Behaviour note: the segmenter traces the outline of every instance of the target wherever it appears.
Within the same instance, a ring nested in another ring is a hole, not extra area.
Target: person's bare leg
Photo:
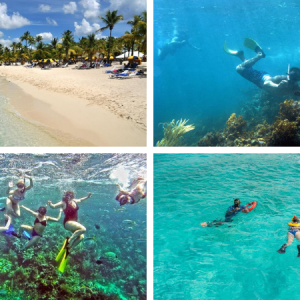
[[[24,250],[26,250],[31,247],[35,245],[40,239],[42,237],[38,236],[33,236],[35,237],[32,237],[30,241],[25,245]]]
[[[262,57],[263,59],[263,55],[260,51],[256,56],[250,59],[245,61],[239,65],[238,65],[236,69],[238,73],[241,73],[244,69],[245,68],[250,68],[254,66],[256,62],[260,60]]]
[[[84,226],[77,222],[73,221],[68,221],[65,225],[65,229],[72,232],[73,233],[71,237],[70,237],[68,241],[68,246],[67,246],[70,250],[73,246],[73,244],[79,236],[84,234],[86,230],[86,229]]]
[[[84,238],[84,234],[82,234],[75,240],[74,241],[71,248],[68,249],[72,250],[70,249],[73,248],[79,244]]]
[[[288,245],[286,246],[290,246],[293,242],[294,238],[294,235],[289,232],[288,231],[287,236],[288,240],[286,244]]]

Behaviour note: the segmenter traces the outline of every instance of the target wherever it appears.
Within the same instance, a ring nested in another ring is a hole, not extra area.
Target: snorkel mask
[[[239,199],[234,199],[234,205],[235,207],[239,207],[239,206],[241,202]]]

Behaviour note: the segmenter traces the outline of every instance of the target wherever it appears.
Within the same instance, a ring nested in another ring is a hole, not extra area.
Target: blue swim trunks
[[[240,75],[244,77],[244,78],[258,86],[260,88],[264,87],[263,86],[264,81],[266,81],[266,79],[272,78],[271,77],[267,72],[263,71],[259,71],[255,70],[251,67],[252,68],[245,68],[241,71]]]
[[[293,234],[295,236],[298,231],[299,233],[299,230],[290,230],[289,233]]]

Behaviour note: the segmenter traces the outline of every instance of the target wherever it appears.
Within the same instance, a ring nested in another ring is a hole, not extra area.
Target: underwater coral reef
[[[233,146],[244,147],[281,146],[300,146],[300,101],[286,100],[282,103],[277,102],[273,103],[265,97],[261,97],[253,101],[255,102],[265,104],[255,109],[249,104],[248,109],[244,108],[244,115],[250,119],[249,121],[245,119],[241,115],[237,118],[235,112],[230,116],[226,123],[226,128],[216,132],[210,132],[198,141],[198,146]],[[277,108],[279,103],[279,114]],[[254,111],[257,111],[257,117],[254,112]],[[277,116],[274,115],[277,110]],[[274,122],[270,124],[270,120]]]
[[[64,299],[81,300],[96,299],[129,300],[146,299],[146,204],[145,200],[135,205],[120,207],[115,199],[118,189],[109,176],[116,167],[120,165],[129,168],[131,176],[140,175],[141,170],[146,168],[146,156],[138,154],[30,154],[0,154],[0,184],[5,187],[12,178],[17,179],[20,173],[30,173],[34,178],[35,185],[28,193],[23,203],[33,210],[46,203],[48,199],[59,199],[65,190],[72,188],[79,196],[89,191],[94,195],[89,201],[80,205],[79,220],[86,228],[84,240],[72,250],[64,273],[58,272],[58,264],[55,259],[68,233],[60,223],[52,223],[46,230],[39,242],[34,247],[24,250],[24,246],[28,241],[24,238],[17,238],[0,232],[0,299],[19,300],[35,300],[44,299],[51,300]],[[13,220],[13,225],[17,231],[22,224],[33,224],[34,219],[29,214],[22,213],[21,217]],[[58,213],[49,209],[47,214],[54,217]],[[0,222],[4,222],[4,216],[0,214]],[[6,197],[0,197],[1,202],[5,203]]]

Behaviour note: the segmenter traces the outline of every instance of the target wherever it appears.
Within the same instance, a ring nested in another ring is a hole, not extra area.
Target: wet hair
[[[299,222],[300,221],[298,217],[295,215],[294,215],[292,219],[293,222]]]
[[[290,70],[289,75],[290,80],[293,81],[300,81],[300,69],[296,67],[292,67]]]
[[[62,199],[62,200],[66,202],[71,198],[72,199],[74,199],[75,195],[76,194],[72,191],[69,191],[65,192],[65,193]]]
[[[128,204],[128,196],[127,195],[123,195],[119,197],[120,206],[125,205],[127,202]]]
[[[40,208],[39,206],[38,212],[39,214],[44,215],[45,215],[47,211],[46,207],[42,206]]]

